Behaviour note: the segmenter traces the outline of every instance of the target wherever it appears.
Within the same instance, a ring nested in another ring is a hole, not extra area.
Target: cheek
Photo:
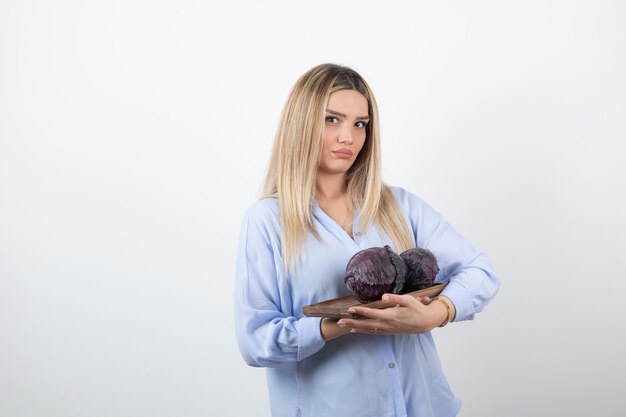
[[[366,139],[366,134],[367,133],[363,132],[362,133],[358,135],[358,140],[355,140],[355,145],[357,145],[359,150],[362,149],[365,143]]]
[[[337,136],[337,129],[333,126],[326,126],[323,131],[322,135],[322,139],[323,145],[325,148],[331,146],[335,143]]]
[[[326,130],[322,136],[322,147],[324,151],[328,150],[330,148],[332,141],[331,137]]]

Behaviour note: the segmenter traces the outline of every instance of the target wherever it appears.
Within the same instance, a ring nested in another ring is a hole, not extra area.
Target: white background
[[[626,7],[622,1],[504,1],[338,2],[241,2],[217,6],[208,1],[0,1],[0,415],[8,417],[137,416],[269,416],[264,370],[247,367],[239,356],[232,326],[233,277],[236,245],[242,216],[259,191],[282,106],[294,81],[310,67],[327,61],[352,66],[368,80],[380,105],[385,180],[422,196],[476,246],[489,254],[502,280],[501,293],[475,321],[456,323],[434,332],[450,385],[465,404],[460,416],[618,416],[626,412],[623,388],[626,384],[626,350],[624,253],[626,249]]]

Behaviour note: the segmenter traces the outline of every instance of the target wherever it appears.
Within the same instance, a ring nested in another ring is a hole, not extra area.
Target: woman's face
[[[325,173],[332,174],[345,173],[351,167],[362,148],[366,139],[366,126],[369,121],[368,106],[368,101],[362,94],[355,90],[339,90],[330,94],[326,109],[324,130],[322,135],[323,145],[322,154],[318,170]]]

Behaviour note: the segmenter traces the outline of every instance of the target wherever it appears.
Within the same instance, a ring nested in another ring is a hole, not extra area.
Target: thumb
[[[382,301],[386,303],[394,304],[404,306],[409,306],[417,301],[413,296],[407,295],[402,295],[387,293],[382,296]]]
[[[422,304],[427,305],[433,300],[428,296],[423,296],[425,297],[417,298]]]

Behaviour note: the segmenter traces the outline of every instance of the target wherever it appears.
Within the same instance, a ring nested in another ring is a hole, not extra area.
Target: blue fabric
[[[235,302],[235,323],[238,342],[243,358],[251,366],[266,367],[272,417],[373,416],[449,417],[458,414],[461,401],[454,396],[443,373],[431,333],[404,335],[383,335],[349,334],[327,342],[320,335],[320,318],[304,317],[302,310],[303,306],[350,294],[342,281],[347,263],[357,251],[376,246],[393,245],[389,238],[373,225],[364,231],[359,230],[358,219],[354,218],[354,240],[314,203],[313,212],[314,222],[322,241],[309,234],[302,248],[302,255],[292,276],[288,276],[281,256],[281,240],[278,199],[268,198],[257,202],[247,211],[242,225],[236,269]],[[456,307],[455,321],[473,319],[497,293],[500,284],[485,254],[477,251],[434,210],[418,197],[400,188],[393,187],[392,191],[406,214],[417,246],[430,249],[437,258],[440,268],[436,281],[451,281],[442,293],[450,298]]]

